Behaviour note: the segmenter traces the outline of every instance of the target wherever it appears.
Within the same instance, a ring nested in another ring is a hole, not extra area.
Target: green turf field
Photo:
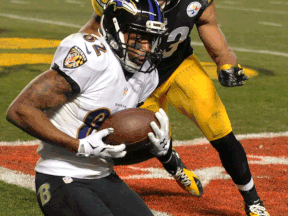
[[[243,87],[231,88],[224,88],[215,80],[217,90],[225,105],[231,120],[235,134],[240,134],[266,132],[276,132],[287,131],[288,125],[288,93],[287,89],[288,77],[287,73],[288,63],[288,6],[286,1],[251,0],[233,1],[216,0],[218,16],[218,21],[230,45],[238,56],[239,63],[243,66],[254,69],[258,72],[258,76],[251,78]],[[35,47],[32,39],[60,40],[72,33],[77,32],[90,18],[93,11],[90,0],[68,1],[61,0],[55,1],[25,0],[20,1],[0,0],[0,7],[0,68],[0,141],[32,140],[34,138],[27,135],[6,121],[5,117],[8,106],[30,80],[42,72],[49,68],[49,60],[55,51],[56,47]],[[40,215],[38,207],[31,197],[31,193],[26,190],[21,190],[17,187],[11,186],[1,183],[0,208],[0,215]],[[169,114],[171,121],[174,139],[179,140],[187,140],[204,136],[194,124],[170,107]],[[212,62],[203,46],[197,45],[200,41],[195,29],[192,33],[192,41],[197,43],[194,47],[195,53],[203,62]],[[20,40],[14,38],[29,38],[27,47],[25,42],[17,47],[3,47],[3,38],[7,38],[19,44]],[[25,62],[21,64],[25,56],[32,59],[40,58],[39,63],[32,64]],[[18,209],[24,209],[28,213],[23,213]]]

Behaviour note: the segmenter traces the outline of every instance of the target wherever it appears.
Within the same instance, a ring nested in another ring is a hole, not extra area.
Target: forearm
[[[237,65],[237,58],[235,54],[229,46],[225,46],[218,52],[210,53],[208,52],[211,57],[215,63],[217,67],[217,71],[219,71],[221,66],[225,64]]]
[[[217,30],[213,31],[207,31],[207,26],[205,32],[201,32],[201,27],[199,30],[200,37],[208,53],[217,66],[217,71],[219,71],[221,66],[225,64],[237,65],[237,57],[231,48],[228,44],[222,32],[219,28]]]
[[[225,64],[237,65],[237,57],[228,44],[224,35],[217,23],[215,3],[213,2],[203,13],[199,19],[196,23],[199,35],[208,53],[217,66],[218,72],[219,72],[221,66]]]
[[[69,136],[56,128],[42,110],[34,107],[29,106],[21,104],[16,107],[10,107],[7,114],[7,120],[27,133],[39,139],[50,143],[56,145],[63,147],[71,151],[76,153],[78,149],[79,144],[79,140]]]

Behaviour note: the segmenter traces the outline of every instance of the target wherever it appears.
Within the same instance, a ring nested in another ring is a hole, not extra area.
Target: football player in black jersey
[[[169,101],[179,112],[186,116],[195,123],[212,145],[218,152],[223,166],[236,185],[244,200],[246,214],[250,216],[267,216],[269,215],[257,193],[249,167],[246,154],[241,144],[236,138],[233,133],[230,121],[224,106],[216,91],[215,86],[196,57],[190,44],[191,41],[190,34],[195,25],[200,37],[208,53],[216,64],[217,68],[218,79],[222,86],[229,87],[242,86],[248,78],[245,74],[243,69],[237,61],[237,57],[228,44],[224,36],[217,23],[215,4],[213,0],[162,0],[158,2],[164,11],[164,15],[167,20],[167,26],[169,34],[166,43],[166,48],[164,52],[163,59],[157,67],[159,74],[160,81],[158,87],[141,107],[156,111],[161,108],[167,111]],[[196,196],[200,196],[203,192],[201,184],[198,178],[189,170],[184,165],[176,151],[173,148],[166,156],[167,161],[160,160],[167,171],[174,176],[180,186]],[[95,12],[85,26],[84,25],[79,31],[91,32],[98,28],[107,0],[91,0]],[[187,185],[187,179],[191,181]]]

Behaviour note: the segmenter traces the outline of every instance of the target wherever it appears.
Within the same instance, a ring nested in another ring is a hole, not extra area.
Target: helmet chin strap
[[[164,4],[163,5],[165,6],[162,7],[161,5],[161,9],[162,9],[164,13],[166,13],[170,11],[176,7],[180,1],[181,0],[166,0]],[[164,10],[167,5],[167,8],[170,4],[170,8],[167,10],[168,9]]]
[[[117,52],[119,52],[119,46],[117,42],[115,40],[112,35],[108,33],[108,35],[106,32],[103,25],[104,15],[103,15],[100,22],[100,28],[98,28],[98,31],[101,37],[105,39],[112,48]]]
[[[156,40],[153,40],[151,50],[152,54],[155,50],[155,49],[160,42],[161,41],[160,37],[157,37]]]
[[[116,17],[115,17],[112,19],[113,21],[116,32],[118,32],[120,41],[124,44],[125,44],[125,41],[124,35],[120,30],[120,28]],[[127,47],[124,45],[123,45],[125,49]]]
[[[164,10],[165,6],[169,5],[171,2],[171,0],[164,0],[164,3],[160,6],[162,10]]]
[[[100,28],[98,28],[98,33],[99,33],[101,37],[105,38],[106,37],[106,33],[103,25],[103,21],[105,16],[103,14],[100,21]]]
[[[120,27],[118,21],[116,17],[112,18],[113,24],[116,32],[121,43],[117,42],[113,36],[108,32],[106,32],[103,24],[104,22],[104,15],[103,15],[100,22],[100,27],[98,30],[99,34],[105,39],[113,50],[116,55],[117,58],[119,59],[122,66],[127,72],[131,73],[142,72],[143,67],[148,69],[149,70],[152,65],[152,63],[150,63],[150,67],[149,68],[146,64],[151,61],[147,60],[140,65],[130,60],[128,52],[128,48],[126,44],[124,34],[120,29]],[[157,37],[151,44],[151,50],[153,53],[159,43],[160,37]],[[136,43],[132,44],[130,45],[132,45],[134,49],[139,50],[143,47],[140,44]],[[153,29],[156,28],[158,25],[155,26],[153,23],[149,22],[149,23],[148,27]]]
[[[120,61],[122,65],[127,72],[134,73],[139,71],[137,70],[132,68],[140,68],[140,67],[131,61],[129,59],[128,54],[123,48],[122,50],[122,54],[120,53],[117,54],[118,58],[122,61]],[[111,45],[113,49],[117,52],[119,46],[115,40],[112,36],[112,35],[106,33],[106,32],[103,25],[104,15],[103,15],[101,19],[100,24],[101,28],[98,29],[98,31],[101,36],[102,37],[107,39],[109,44]],[[114,16],[113,21],[116,32],[118,32],[119,36],[119,38],[123,44],[122,46],[125,48],[127,46],[123,45],[125,44],[125,40],[124,35],[120,30],[120,28],[117,20]],[[123,60],[126,59],[126,61]],[[127,66],[128,64],[130,66]],[[123,61],[123,65],[122,63]],[[125,65],[126,63],[127,65]],[[121,56],[123,57],[120,57]],[[124,63],[125,61],[125,64]]]

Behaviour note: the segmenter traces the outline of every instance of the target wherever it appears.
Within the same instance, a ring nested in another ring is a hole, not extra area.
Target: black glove
[[[231,87],[240,86],[244,85],[244,81],[248,80],[249,79],[245,74],[243,68],[239,65],[241,64],[235,65],[233,66],[229,64],[226,64],[221,66],[220,71],[218,75],[218,79],[221,85],[227,87]]]

